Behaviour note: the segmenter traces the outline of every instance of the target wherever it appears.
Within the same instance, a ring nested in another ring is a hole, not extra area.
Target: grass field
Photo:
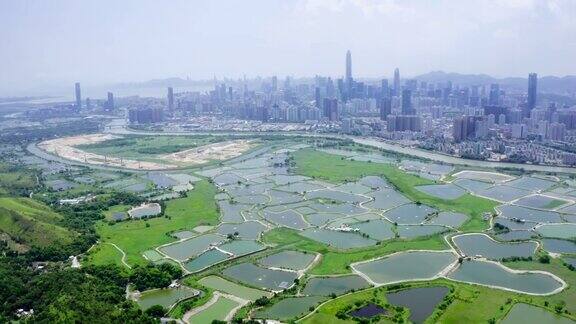
[[[347,267],[352,263],[369,259],[405,250],[416,249],[441,250],[449,248],[443,239],[440,235],[424,238],[420,240],[402,241],[404,240],[396,240],[384,242],[380,245],[373,246],[368,248],[356,249],[348,251],[340,251],[330,248],[325,245],[299,235],[296,230],[285,228],[276,228],[264,234],[263,239],[265,243],[298,249],[313,252],[322,253],[321,261],[307,273],[319,275],[351,273],[351,270]]]
[[[482,219],[484,212],[493,212],[497,202],[467,194],[453,200],[445,200],[428,195],[416,189],[415,186],[433,184],[433,181],[403,172],[394,165],[345,160],[338,156],[310,149],[304,149],[293,153],[294,160],[296,164],[295,172],[299,174],[335,183],[357,180],[368,175],[376,175],[384,177],[401,192],[411,200],[432,206],[441,210],[459,212],[469,215],[470,219],[460,228],[464,231],[475,231],[487,229],[488,223]]]
[[[71,242],[75,234],[56,224],[62,219],[61,215],[54,212],[47,206],[34,200],[27,198],[18,198],[4,197],[0,199],[0,231],[5,232],[17,241],[22,242],[27,245],[44,246],[60,243],[66,244]]]
[[[144,159],[153,157],[155,155],[168,154],[224,140],[224,138],[209,136],[197,136],[193,137],[189,136],[128,136],[123,138],[115,139],[94,144],[78,146],[79,148],[88,152],[109,156],[120,157],[131,159]]]
[[[216,225],[218,221],[218,214],[214,198],[217,189],[207,181],[198,181],[193,190],[189,191],[187,197],[175,199],[166,203],[165,217],[154,218],[147,220],[131,220],[110,225],[101,221],[97,226],[97,231],[101,236],[101,241],[115,243],[127,254],[127,264],[141,264],[147,261],[142,256],[143,252],[154,248],[160,245],[175,241],[175,239],[166,233],[186,229],[190,229],[202,224]],[[105,249],[96,251],[90,257],[92,263],[100,263],[100,259],[110,259],[109,250]]]

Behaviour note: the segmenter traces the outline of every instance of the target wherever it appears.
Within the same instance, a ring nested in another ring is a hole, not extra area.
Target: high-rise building
[[[407,131],[420,132],[422,129],[422,121],[420,116],[410,115],[409,116],[405,115],[389,115],[387,118],[387,130],[390,132],[400,132]]]
[[[526,109],[523,114],[523,117],[528,117],[530,116],[530,112],[534,109],[536,105],[537,95],[537,74],[535,73],[530,73],[528,79],[528,93]]]
[[[397,67],[394,71],[394,94],[395,96],[399,96],[400,94],[400,73],[398,68]]]
[[[388,81],[387,79],[382,79],[381,82],[381,97],[389,97],[390,95],[390,93]]]
[[[315,107],[320,108],[321,104],[321,91],[319,87],[315,87]]]
[[[168,106],[168,110],[169,112],[173,112],[174,108],[174,96],[173,89],[172,87],[168,87],[167,92]]]
[[[337,99],[325,98],[324,97],[323,104],[323,109],[324,117],[328,118],[328,120],[333,121],[339,121],[338,103]]]
[[[75,105],[75,109],[78,111],[80,111],[82,106],[81,95],[81,90],[80,83],[78,82],[76,83],[75,84],[75,101],[76,101]]]
[[[349,49],[346,54],[346,82],[348,83],[352,81],[352,63],[351,52]]]
[[[402,103],[401,108],[403,116],[404,115],[416,115],[415,111],[412,106],[411,97],[412,91],[407,89],[406,89],[402,91]]]
[[[387,120],[387,117],[391,114],[392,110],[391,99],[390,97],[384,97],[379,100],[378,103],[380,115],[380,119],[383,120]]]
[[[490,85],[489,100],[489,105],[496,106],[499,104],[500,90],[499,84],[492,84]]]
[[[352,93],[353,86],[352,69],[352,62],[351,53],[349,49],[346,54],[346,73],[345,77],[346,89],[346,98],[350,98]]]
[[[114,103],[114,97],[112,92],[108,92],[107,94],[106,109],[106,110],[111,111],[113,111],[115,106]]]
[[[473,116],[462,116],[454,118],[453,123],[453,138],[455,142],[464,141],[476,134],[476,121],[481,120],[477,117]]]

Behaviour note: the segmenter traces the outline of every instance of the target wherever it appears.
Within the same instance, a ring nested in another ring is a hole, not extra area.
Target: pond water
[[[547,196],[539,195],[534,195],[532,196],[524,197],[514,203],[519,205],[528,207],[544,209],[553,209],[559,207],[568,203],[568,201]]]
[[[538,178],[530,177],[523,177],[507,182],[507,185],[518,188],[526,190],[535,191],[544,191],[548,189],[553,186],[554,186],[555,182],[548,180]]]
[[[192,238],[188,240],[165,246],[160,249],[163,253],[177,260],[183,261],[195,256],[206,250],[211,245],[221,242],[225,240],[225,238],[219,235],[213,234],[205,234]]]
[[[275,188],[278,190],[296,193],[300,193],[309,192],[314,190],[323,189],[324,187],[317,184],[312,183],[308,182],[294,182],[296,183],[292,183],[282,186]]]
[[[404,281],[429,279],[432,278],[452,263],[456,261],[456,256],[450,251],[440,251],[436,252],[426,251],[414,251],[412,252],[405,252],[399,253],[383,258],[353,265],[353,268],[365,275],[377,284],[385,284]]]
[[[494,224],[498,223],[509,228],[511,230],[530,230],[538,224],[534,222],[528,222],[514,221],[503,217],[497,216],[499,217],[494,218],[493,222]]]
[[[350,224],[350,227],[358,229],[362,233],[367,234],[370,238],[378,240],[384,240],[394,238],[395,234],[392,229],[393,228],[393,224],[385,220],[379,219],[375,219],[373,220],[369,220],[365,222],[362,222]]]
[[[497,242],[485,235],[481,234],[467,234],[453,237],[453,240],[462,253],[463,253],[467,256],[475,256],[479,255],[486,258],[496,260],[515,256],[518,257],[528,257],[533,255],[537,246],[537,242],[509,243],[505,243]]]
[[[271,197],[271,202],[268,204],[271,205],[284,204],[298,202],[302,200],[302,198],[300,195],[288,192],[281,191],[275,190],[271,190],[268,192]]]
[[[178,302],[178,301],[193,297],[199,294],[199,291],[183,286],[176,288],[159,289],[147,291],[142,292],[141,296],[137,301],[138,305],[144,310],[152,306],[156,305],[160,305],[166,308],[170,308],[170,307]]]
[[[343,202],[352,203],[357,203],[369,200],[369,198],[362,196],[345,192],[336,191],[334,190],[326,189],[324,190],[320,190],[309,192],[305,195],[308,199],[312,199],[319,198],[335,200]]]
[[[173,232],[171,235],[176,238],[179,239],[185,239],[190,238],[196,235],[194,232],[188,231],[187,230],[183,231]]]
[[[204,269],[225,260],[229,258],[229,255],[226,254],[215,249],[213,249],[203,253],[197,257],[183,264],[184,268],[193,273]]]
[[[414,188],[422,192],[431,196],[446,200],[451,200],[456,199],[460,197],[466,193],[465,190],[453,184],[440,184],[436,185],[430,185],[418,186]]]
[[[537,232],[544,237],[548,237],[557,238],[567,239],[576,238],[576,224],[572,223],[565,223],[561,224],[545,224],[536,228],[536,232]]]
[[[388,187],[388,182],[384,179],[380,177],[376,176],[366,176],[359,180],[359,183],[367,187],[374,189],[379,188],[383,188]]]
[[[249,240],[234,240],[225,243],[219,246],[221,250],[231,253],[236,257],[244,255],[249,254],[265,249],[265,246],[255,241]]]
[[[303,292],[304,294],[309,295],[329,296],[333,294],[339,295],[344,294],[353,290],[364,289],[371,285],[361,277],[356,275],[346,275],[348,276],[328,277],[316,277],[312,278],[307,282]]]
[[[241,214],[241,210],[248,210],[250,207],[250,205],[235,203],[231,203],[228,201],[218,201],[217,203],[219,207],[221,216],[220,218],[222,222],[239,223],[245,221]]]
[[[514,273],[509,271],[501,265],[491,262],[475,260],[463,262],[457,269],[448,275],[448,278],[460,281],[477,284],[494,286],[532,294],[550,294],[563,285],[550,275],[539,273]]]
[[[235,200],[239,203],[246,204],[263,204],[269,202],[269,197],[265,195],[246,195],[244,196],[233,196]]]
[[[379,315],[388,313],[387,312],[387,310],[378,305],[371,303],[367,304],[367,305],[350,312],[349,315],[353,317],[364,318],[370,318]]]
[[[541,241],[545,250],[554,253],[576,254],[576,243],[567,240],[555,239],[542,239]]]
[[[351,182],[336,187],[334,188],[335,190],[345,192],[351,194],[363,194],[367,193],[371,191],[371,188],[365,186],[360,183],[356,182]]]
[[[529,191],[504,185],[498,185],[482,190],[481,190],[476,194],[495,200],[505,202],[509,202],[525,196],[531,193]]]
[[[524,240],[528,240],[532,238],[532,236],[536,236],[536,233],[532,231],[520,230],[514,230],[507,232],[493,235],[497,240],[506,241]]]
[[[220,234],[224,235],[233,234],[237,232],[239,237],[247,239],[258,239],[261,233],[265,231],[268,228],[259,222],[253,221],[248,221],[243,223],[237,224],[231,224],[227,223],[219,225],[217,231]]]
[[[189,320],[190,323],[199,324],[209,324],[213,323],[213,320],[224,320],[227,314],[239,305],[237,302],[225,297],[220,296],[217,301],[201,311],[191,316]]]
[[[479,192],[488,188],[492,186],[492,184],[486,182],[468,179],[459,179],[454,181],[455,184],[469,191],[474,193]]]
[[[433,224],[449,226],[456,228],[460,227],[464,223],[467,221],[468,217],[467,215],[461,213],[451,212],[440,212],[437,216],[429,218],[425,223],[428,224]]]
[[[417,323],[423,323],[433,312],[435,308],[449,292],[449,288],[445,287],[424,287],[420,288],[416,288],[404,290],[387,294],[387,300],[392,305],[405,307],[410,310],[410,321]]]
[[[253,318],[278,319],[276,320],[287,321],[293,319],[296,317],[300,317],[308,313],[310,307],[314,307],[318,305],[326,299],[326,297],[316,296],[310,296],[306,297],[296,297],[286,298],[265,309],[256,311]]]
[[[265,266],[270,267],[282,268],[296,270],[302,270],[309,266],[314,259],[316,254],[309,253],[305,253],[297,251],[283,251],[278,253],[268,256],[259,260],[259,263]]]
[[[384,216],[393,222],[401,224],[419,224],[425,221],[426,217],[437,210],[426,205],[418,205],[414,203],[410,203],[393,209],[385,213]]]
[[[263,288],[276,291],[280,291],[291,287],[298,275],[293,272],[278,270],[273,270],[257,266],[250,263],[244,263],[235,265],[228,268],[223,271],[224,275],[236,280],[247,284],[251,286]]]
[[[521,219],[527,221],[546,223],[558,223],[563,221],[559,213],[551,211],[546,211],[527,208],[518,206],[510,205],[504,205],[497,208],[501,211],[502,216],[510,219],[513,218]]]
[[[366,238],[356,233],[335,231],[333,230],[309,228],[301,232],[300,234],[311,239],[328,245],[337,248],[342,249],[346,249],[363,247],[372,246],[378,242],[372,239]]]
[[[313,214],[306,215],[306,220],[311,224],[315,226],[321,226],[329,222],[339,218],[345,217],[346,215],[341,214],[337,213],[311,213]]]
[[[390,188],[384,188],[377,191],[366,194],[375,200],[364,205],[370,208],[387,210],[410,202],[410,200],[395,190]]]
[[[409,239],[421,236],[425,236],[432,235],[450,230],[448,228],[438,225],[399,225],[397,228],[398,235],[402,238],[406,238]]]
[[[276,213],[264,211],[264,217],[268,220],[279,225],[280,225],[296,229],[302,229],[306,228],[310,226],[303,218],[301,215],[292,210],[287,210]]]
[[[574,321],[550,312],[542,308],[522,303],[516,303],[500,323],[507,324],[550,324],[554,323],[559,324],[573,324]]]
[[[367,210],[357,206],[350,203],[316,203],[318,202],[308,205],[312,208],[319,212],[326,212],[339,213],[347,215],[352,215],[364,213]]]

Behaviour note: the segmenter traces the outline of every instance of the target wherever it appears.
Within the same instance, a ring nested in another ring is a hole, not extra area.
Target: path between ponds
[[[121,261],[124,265],[130,269],[131,269],[131,267],[126,261],[126,253],[119,247],[116,244],[112,243],[105,243],[111,245],[117,249],[122,255]]]
[[[250,302],[249,300],[246,300],[236,296],[222,293],[218,291],[215,291],[211,299],[203,305],[188,311],[183,315],[182,320],[185,323],[190,323],[190,318],[195,315],[205,310],[210,307],[217,302],[219,298],[227,298],[232,300],[238,303],[238,306],[234,307],[226,316],[224,320],[227,321],[231,321],[235,313],[242,307]]]

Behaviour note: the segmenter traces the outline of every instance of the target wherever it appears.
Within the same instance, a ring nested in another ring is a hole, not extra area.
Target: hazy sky
[[[402,0],[196,0],[96,0],[0,0],[0,90],[4,92],[31,88],[44,84],[65,84],[77,80],[87,84],[143,80],[176,76],[197,79],[217,77],[263,76],[276,75],[311,76],[317,74],[339,76],[344,74],[345,50],[351,49],[353,57],[353,75],[361,77],[391,76],[394,67],[399,67],[403,76],[424,73],[434,70],[467,73],[484,73],[496,76],[525,76],[532,71],[545,75],[576,74],[576,0],[422,0],[418,1]]]

